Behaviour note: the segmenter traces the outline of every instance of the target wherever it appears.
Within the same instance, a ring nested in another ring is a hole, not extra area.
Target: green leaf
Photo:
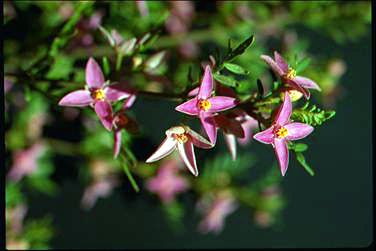
[[[224,66],[225,68],[234,73],[239,74],[245,75],[249,74],[249,71],[245,70],[245,69],[238,65],[226,62],[225,61]]]
[[[102,59],[103,67],[103,69],[105,76],[108,76],[110,72],[110,68],[108,60],[106,56],[105,55]]]
[[[264,95],[264,90],[263,85],[260,79],[257,79],[258,94],[260,98],[261,96],[261,99]]]
[[[111,47],[114,47],[115,46],[115,42],[113,38],[109,32],[103,27],[102,26],[98,26],[99,29],[104,36],[105,36],[109,43]]]
[[[308,145],[301,143],[299,143],[295,145],[294,150],[296,152],[302,152],[307,150],[308,149]]]
[[[54,59],[54,62],[51,67],[47,75],[47,78],[54,79],[64,78],[68,77],[71,72],[72,71],[74,62],[72,57],[69,57],[62,54],[57,54]]]
[[[299,152],[297,152],[296,155],[296,157],[299,162],[310,175],[313,176],[315,175],[314,171],[310,168],[310,166],[306,163],[305,158],[303,154]]]
[[[297,62],[297,65],[296,69],[297,73],[301,72],[307,67],[308,67],[311,62],[311,58],[306,58]]]
[[[253,44],[255,40],[253,35],[252,35],[249,37],[239,45],[233,50],[228,53],[224,61],[229,61],[233,60],[236,56],[243,54],[247,48]]]
[[[291,118],[292,120],[297,121],[315,126],[320,125],[327,120],[333,117],[334,116],[336,112],[333,110],[327,110],[329,111],[322,110],[314,105],[310,107],[308,101],[302,108],[298,108],[293,111]]]
[[[213,75],[214,79],[223,84],[229,86],[234,87],[238,87],[240,84],[235,80],[229,77],[215,73]]]

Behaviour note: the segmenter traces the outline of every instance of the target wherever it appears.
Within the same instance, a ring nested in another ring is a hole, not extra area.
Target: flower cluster
[[[218,129],[222,129],[226,142],[233,160],[236,160],[236,138],[242,144],[247,144],[251,138],[251,131],[258,126],[258,122],[245,111],[237,107],[240,102],[235,93],[229,88],[219,85],[218,92],[226,94],[228,96],[216,96],[214,90],[214,83],[212,74],[211,65],[207,65],[202,79],[200,87],[193,90],[188,94],[193,98],[179,105],[175,109],[182,113],[199,118],[202,126],[209,140],[209,143],[201,136],[185,125],[171,128],[166,131],[166,138],[157,150],[146,162],[154,162],[170,154],[177,148],[188,169],[197,177],[198,173],[193,147],[195,145],[200,148],[211,148],[215,146],[216,142]],[[272,126],[268,129],[253,136],[253,138],[262,143],[272,144],[275,150],[283,177],[287,170],[289,157],[287,145],[287,141],[300,139],[307,136],[312,132],[314,128],[308,124],[298,123],[294,123],[289,121],[292,111],[291,95],[296,95],[296,93],[302,93],[307,100],[310,96],[308,88],[320,90],[319,86],[311,80],[304,77],[296,76],[296,71],[290,67],[282,57],[275,51],[275,61],[268,56],[262,54],[261,58],[269,64],[274,72],[279,75],[283,82],[290,86],[290,91],[285,91],[283,98],[284,102],[279,111]]]
[[[90,58],[87,63],[85,77],[86,75],[86,86],[84,90],[80,90],[69,93],[60,100],[59,105],[63,106],[84,107],[88,106],[93,107],[99,119],[105,128],[110,131],[114,131],[115,138],[114,155],[116,158],[120,150],[121,140],[121,129],[125,128],[129,128],[133,131],[137,131],[137,125],[135,121],[125,114],[126,110],[131,108],[136,99],[136,93],[130,89],[125,83],[109,83],[109,81],[105,81],[103,73],[100,67],[94,59]],[[113,113],[112,106],[113,103],[123,100],[126,99],[122,106],[121,110]]]

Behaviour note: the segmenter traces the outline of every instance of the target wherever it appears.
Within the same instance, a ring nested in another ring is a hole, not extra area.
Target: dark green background
[[[341,46],[320,34],[300,29],[298,36],[310,39],[311,45],[308,52],[320,55],[341,55],[347,63],[347,71],[341,81],[346,91],[346,96],[337,102],[337,113],[334,118],[315,130],[310,136],[302,141],[311,145],[305,155],[308,162],[316,172],[316,177],[310,177],[296,161],[291,159],[288,173],[281,184],[288,203],[283,213],[283,224],[275,230],[263,230],[253,226],[250,212],[243,207],[227,218],[224,231],[219,235],[202,235],[196,230],[200,218],[194,210],[193,198],[191,194],[182,197],[188,208],[184,223],[187,229],[179,234],[174,233],[169,226],[158,203],[143,192],[135,195],[129,186],[116,189],[110,198],[98,200],[94,208],[89,213],[80,209],[80,202],[84,188],[77,176],[63,179],[59,195],[53,198],[34,193],[29,194],[30,209],[27,218],[41,217],[48,213],[54,216],[54,224],[58,233],[51,243],[53,248],[183,248],[220,248],[323,247],[366,247],[373,241],[372,136],[372,70],[372,33],[354,43]],[[150,153],[162,140],[164,130],[175,123],[174,104],[158,102],[140,98],[134,108],[138,120],[150,134],[154,145],[142,150]],[[252,143],[246,151],[258,153],[261,161],[273,163],[275,156],[271,148],[260,144]],[[160,109],[166,111],[157,118],[154,112]],[[64,168],[72,168],[68,159]],[[223,140],[219,134],[219,141],[223,146]]]

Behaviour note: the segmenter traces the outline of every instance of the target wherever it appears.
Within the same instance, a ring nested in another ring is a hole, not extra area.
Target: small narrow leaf
[[[109,32],[103,27],[102,26],[98,26],[99,29],[108,41],[111,47],[114,47],[115,46],[115,42],[113,38]]]
[[[297,63],[296,71],[298,72],[298,73],[303,71],[306,67],[308,67],[311,62],[311,58],[306,58],[302,60]]]
[[[110,72],[110,68],[108,60],[106,56],[105,55],[102,59],[103,67],[103,69],[105,76],[108,76]]]
[[[249,72],[240,66],[238,65],[226,62],[225,61],[224,66],[225,68],[234,73],[238,74],[247,75]]]
[[[294,148],[295,152],[302,152],[307,150],[308,148],[308,146],[307,145],[302,143],[297,143],[299,144],[296,144]]]
[[[234,87],[238,87],[240,84],[235,80],[229,77],[215,73],[216,74],[213,74],[214,79],[223,84],[229,86]]]
[[[229,53],[227,55],[224,61],[230,61],[235,58],[235,57],[244,53],[246,49],[254,43],[254,36],[252,35],[249,37],[233,50]]]
[[[306,163],[305,158],[303,154],[299,152],[297,152],[296,155],[296,157],[299,162],[310,175],[313,176],[315,175],[314,171],[310,168],[310,166]]]
[[[264,94],[264,90],[263,85],[260,79],[257,79],[258,94],[260,98],[262,98]]]

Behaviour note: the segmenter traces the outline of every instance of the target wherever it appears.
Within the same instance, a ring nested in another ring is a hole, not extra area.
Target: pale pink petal
[[[176,107],[175,110],[176,110],[183,113],[190,115],[198,115],[199,113],[199,109],[197,103],[197,98],[192,98],[194,99],[189,100],[186,102]]]
[[[114,158],[118,158],[117,157],[120,151],[121,145],[121,130],[115,130],[114,135]]]
[[[231,134],[228,134],[224,133],[225,141],[228,148],[230,152],[232,159],[232,160],[236,160],[237,150],[236,142],[236,138],[235,135]]]
[[[123,84],[119,83],[115,84],[113,84],[109,85],[104,88],[106,99],[107,100],[111,102],[115,102],[120,100],[131,96],[131,92],[130,89]]]
[[[217,130],[218,130],[215,124],[215,122],[212,114],[207,112],[201,112],[199,115],[201,123],[206,133],[209,138],[210,142],[214,145],[215,145],[217,136]]]
[[[201,84],[198,95],[199,100],[200,99],[208,99],[211,95],[212,90],[213,92],[213,80],[210,66],[208,64],[205,69],[205,71]]]
[[[269,144],[273,143],[274,138],[273,127],[271,127],[267,129],[254,135],[253,138],[258,141],[265,144]]]
[[[85,72],[86,78],[86,82],[90,89],[97,89],[102,87],[105,81],[103,73],[100,67],[95,60],[91,57],[90,57],[87,63],[86,68],[86,74]]]
[[[275,122],[277,125],[281,125],[281,126],[287,123],[288,122],[292,112],[292,105],[290,97],[287,91],[285,94],[283,105],[281,106],[279,111],[276,117]]]
[[[239,139],[238,140],[239,144],[244,145],[248,144],[252,137],[252,133],[253,129],[254,129],[258,127],[258,121],[253,118],[249,116],[248,118],[247,116],[247,121],[241,124],[242,127],[244,132],[244,137]]]
[[[124,102],[124,103],[122,107],[122,109],[126,110],[131,108],[136,100],[137,96],[133,94]]]
[[[93,101],[90,91],[86,90],[79,90],[70,93],[65,96],[59,101],[59,105],[62,106],[67,106],[82,107],[90,105]]]
[[[284,126],[287,129],[288,133],[287,137],[285,137],[289,140],[296,140],[304,138],[314,131],[313,130],[315,128],[310,125],[296,122],[292,123],[290,123]]]
[[[158,148],[146,161],[146,163],[148,163],[156,161],[161,159],[167,156],[172,153],[175,149],[177,144],[177,142],[174,138],[170,137],[166,137],[159,147]]]
[[[277,51],[274,52],[275,61],[282,70],[283,72],[287,72],[288,70],[288,66],[287,62],[283,59]]]
[[[237,102],[235,98],[228,97],[222,96],[216,96],[214,97],[208,99],[208,100],[211,104],[209,111],[213,113],[230,109],[236,106],[237,104]]]
[[[298,76],[297,75],[294,79],[294,80],[296,83],[304,88],[313,89],[317,89],[315,90],[321,91],[321,89],[315,82],[310,79],[304,77]]]
[[[287,146],[286,139],[284,138],[282,139],[275,139],[274,142],[274,148],[279,164],[282,175],[283,176],[285,176],[288,166],[289,160],[289,154]]]
[[[190,141],[185,142],[187,143],[178,143],[178,149],[181,157],[191,173],[195,176],[198,176],[198,171],[197,167],[196,162],[193,145],[194,144]]]
[[[190,129],[188,129],[187,132],[191,137],[192,143],[196,146],[200,148],[207,149],[211,148],[215,145],[212,144],[199,134],[196,132]]]
[[[100,120],[105,128],[110,131],[112,130],[112,124],[113,126],[112,120],[113,122],[112,113],[112,108],[110,104],[105,101],[100,100],[102,101],[97,101],[95,104],[95,111]]]
[[[275,61],[270,57],[265,55],[261,55],[260,58],[269,65],[276,74],[280,76],[283,76],[285,72],[281,69]]]
[[[295,79],[293,80],[287,80],[288,85],[300,92],[303,93],[304,97],[308,100],[310,97],[310,93],[307,89],[302,86],[297,82],[296,83]]]
[[[197,88],[192,89],[187,95],[191,97],[192,96],[197,96],[199,91],[199,87],[195,87]]]

